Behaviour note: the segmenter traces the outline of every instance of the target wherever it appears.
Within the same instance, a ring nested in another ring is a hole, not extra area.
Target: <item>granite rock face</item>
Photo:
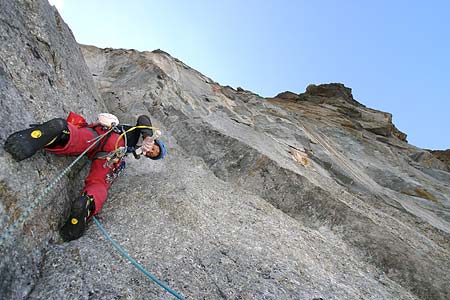
[[[0,163],[2,167],[0,171],[0,227],[3,233],[7,226],[13,224],[45,187],[46,183],[68,165],[71,159],[52,156],[42,152],[27,160],[17,163],[4,151],[3,146],[7,136],[15,131],[27,128],[31,124],[39,123],[55,117],[64,117],[71,111],[78,111],[91,120],[96,116],[94,112],[105,109],[86,66],[80,50],[71,32],[55,9],[49,6],[47,1],[6,1],[0,1],[0,101],[1,105],[0,116],[1,123],[0,142]],[[48,242],[58,238],[57,230],[67,212],[68,205],[79,188],[83,177],[80,173],[80,164],[68,176],[64,177],[56,190],[52,190],[40,203],[31,218],[26,220],[21,230],[14,232],[13,236],[1,245],[0,272],[0,299],[25,299],[32,289],[35,281],[39,276],[39,270]]]
[[[63,115],[71,110],[85,114],[92,121],[96,113],[107,111],[116,114],[123,123],[133,124],[139,114],[150,114],[155,126],[160,128],[168,148],[168,156],[162,161],[129,158],[126,171],[111,187],[108,201],[99,216],[100,222],[119,244],[152,273],[189,299],[448,299],[450,295],[450,175],[447,164],[428,151],[407,144],[406,135],[395,128],[390,114],[368,108],[354,100],[350,89],[341,84],[310,85],[302,95],[286,91],[272,98],[263,98],[247,90],[222,86],[162,51],[147,52],[119,49],[103,49],[81,45],[81,51],[57,13],[45,1],[2,1],[1,26],[1,59],[5,72],[0,73],[2,102],[10,107],[8,115],[2,115],[2,124],[12,131],[31,123]],[[76,195],[86,171],[85,161],[63,179],[55,194],[49,195],[11,238],[1,245],[1,299],[170,299],[169,295],[150,281],[119,256],[94,225],[78,240],[62,244],[57,231],[67,211],[71,196]],[[18,164],[1,149],[0,155],[4,168],[1,172],[1,223],[3,227],[12,223],[29,203],[36,184],[45,185],[45,178],[52,178],[72,160],[41,153]],[[33,44],[36,28],[50,40],[48,49],[61,59],[59,72],[52,73],[52,55],[37,47],[42,63],[24,46]],[[52,81],[61,83],[57,88],[39,83],[39,70],[48,65]],[[32,90],[36,106],[28,106],[29,96]],[[3,143],[8,133],[6,129],[1,137]],[[27,59],[34,63],[18,65]]]
[[[108,108],[123,118],[140,113],[143,107],[157,119],[159,124],[174,141],[170,148],[179,150],[186,155],[185,161],[199,160],[218,178],[234,188],[253,194],[294,220],[302,227],[352,251],[350,265],[377,269],[368,273],[377,278],[384,276],[407,291],[408,297],[389,285],[387,294],[367,294],[361,290],[352,290],[360,283],[350,282],[341,290],[352,291],[347,294],[339,294],[335,289],[314,294],[330,298],[350,299],[359,297],[376,299],[410,297],[409,293],[425,299],[446,298],[449,292],[446,271],[449,265],[448,238],[450,228],[448,175],[441,162],[428,152],[406,143],[406,135],[395,129],[390,114],[367,108],[354,100],[349,89],[340,84],[309,86],[304,94],[285,93],[279,97],[265,99],[248,91],[221,86],[163,52],[139,52],[131,50],[98,49],[90,46],[82,46],[85,58]],[[318,247],[324,248],[317,245],[305,252],[298,250],[298,243],[293,243],[266,240],[264,248],[278,252],[281,248],[292,249],[291,263],[295,262]],[[313,297],[313,293],[282,295],[276,293],[268,297],[289,299]],[[217,235],[209,238],[232,244],[239,244],[215,231]],[[310,291],[326,285],[324,279],[317,279]],[[264,225],[264,229],[280,236],[278,229]],[[416,159],[423,152],[431,156],[427,161]],[[299,286],[286,286],[282,289],[304,290]],[[334,256],[335,265],[347,254]],[[258,280],[247,273],[249,284]],[[261,246],[248,242],[250,248],[257,249]],[[305,277],[296,274],[299,282],[304,282]],[[378,286],[371,286],[373,290],[385,289]],[[219,221],[221,216],[213,216],[214,220]],[[233,278],[227,288],[233,287]],[[250,295],[236,292],[246,298]],[[225,270],[219,269],[218,273],[223,274]]]

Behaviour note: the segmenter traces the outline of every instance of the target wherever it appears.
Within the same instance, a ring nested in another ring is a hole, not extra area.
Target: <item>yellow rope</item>
[[[145,128],[154,130],[158,130],[158,128],[150,126],[139,125],[141,126],[136,126],[132,127],[120,135],[116,141],[115,146],[115,150],[119,149],[118,148],[119,141],[122,139],[125,134],[132,131],[136,129],[141,129]]]

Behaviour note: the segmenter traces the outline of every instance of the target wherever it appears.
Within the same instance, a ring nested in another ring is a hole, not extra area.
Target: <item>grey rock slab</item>
[[[120,67],[116,55],[124,55],[119,62],[126,62],[123,69],[132,70],[131,74],[110,72],[105,68],[93,78],[104,95],[119,88],[122,94],[144,95],[142,100],[128,97],[124,99],[108,98],[108,107],[118,107],[119,103],[134,103],[141,101],[164,129],[165,134],[171,136],[187,155],[200,160],[218,177],[238,189],[253,193],[303,226],[312,230],[326,228],[355,252],[355,256],[368,263],[391,279],[423,298],[446,298],[449,292],[447,270],[449,266],[448,235],[450,228],[446,215],[447,188],[445,182],[417,170],[411,163],[410,153],[418,150],[390,132],[394,127],[390,114],[366,108],[357,103],[329,95],[320,101],[275,99],[265,99],[241,89],[224,88],[207,80],[166,53],[143,53],[140,57],[134,50],[125,55],[124,50],[104,50],[83,47],[83,51],[90,55],[90,60],[95,61],[93,53],[106,60],[105,65],[113,65],[115,70]],[[142,88],[141,83],[130,80],[143,63],[149,71],[139,74],[148,81]],[[302,166],[292,156],[292,148],[307,154],[308,164]],[[358,117],[364,126],[355,126],[347,111],[359,111]],[[369,170],[388,170],[398,181],[391,181],[385,178],[386,173]],[[103,84],[106,79],[120,83],[108,86]],[[387,128],[385,133],[364,129]],[[416,201],[417,197],[429,197],[420,201]],[[425,202],[435,198],[439,200],[432,203]],[[425,270],[434,269],[432,276]],[[157,68],[167,76],[157,74]],[[148,59],[145,65],[141,57]],[[121,82],[129,82],[126,87]],[[423,277],[416,275],[428,273]]]
[[[417,299],[394,282],[386,278],[367,263],[354,259],[353,250],[336,241],[326,239],[321,233],[304,227],[259,197],[239,189],[215,177],[206,164],[183,154],[179,146],[175,146],[166,162],[155,166],[147,161],[148,168],[142,168],[143,163],[132,161],[128,169],[127,179],[116,182],[112,189],[112,196],[101,215],[102,223],[114,239],[142,264],[150,269],[161,279],[190,299],[212,299],[231,298],[254,299],[310,299],[317,297],[332,299],[346,299],[362,297],[366,299],[384,299],[388,298]],[[51,299],[70,299],[69,295],[75,296],[90,295],[95,299],[107,299],[113,295],[127,299],[153,298],[158,299],[169,299],[166,293],[150,282],[128,263],[117,255],[95,227],[91,225],[86,236],[77,241],[62,245],[51,252],[52,260],[44,263],[44,272],[31,297],[36,300],[45,295]],[[55,273],[73,278],[71,285],[59,280]],[[62,292],[52,296],[43,285],[49,285]],[[54,264],[55,258],[57,262],[67,258],[69,264]]]
[[[40,151],[33,157],[18,163],[2,148],[8,135],[15,131],[28,128],[29,124],[35,124],[57,117],[65,117],[70,110],[82,113],[91,120],[95,117],[95,111],[100,111],[105,109],[73,35],[56,10],[44,0],[34,1],[6,1],[0,1],[0,104],[2,108],[0,112],[0,124],[2,128],[0,135],[0,162],[2,166],[0,173],[0,227],[3,233],[7,226],[12,225],[42,191],[49,182],[53,179],[70,163],[70,159],[52,156]],[[38,206],[19,228],[1,245],[0,272],[0,299],[25,299],[33,288],[34,281],[39,277],[39,267],[48,243],[59,238],[57,231],[67,211],[67,207],[82,182],[83,174],[78,175],[79,164],[51,191],[43,198]]]
[[[337,83],[309,86],[304,94],[286,92],[269,99],[240,88],[222,86],[163,51],[144,52],[128,49],[100,49],[93,46],[77,45],[72,34],[55,9],[45,1],[0,1],[0,91],[2,132],[0,138],[2,144],[11,132],[54,117],[63,117],[70,111],[81,113],[91,122],[99,112],[115,113],[123,123],[133,124],[139,114],[150,114],[156,127],[160,128],[169,153],[163,161],[128,158],[128,166],[109,191],[109,198],[98,218],[109,233],[127,252],[152,273],[189,299],[450,299],[449,174],[443,158],[434,159],[435,154],[406,143],[406,135],[395,128],[390,114],[365,107],[354,99],[349,88]],[[117,252],[92,223],[81,239],[62,244],[58,232],[72,199],[80,190],[90,162],[83,158],[41,202],[26,221],[1,245],[0,274],[0,299],[173,299],[169,294],[150,281]],[[40,151],[30,159],[17,163],[0,147],[0,196],[0,223],[2,227],[12,225],[50,180],[56,177],[74,158],[59,157]]]

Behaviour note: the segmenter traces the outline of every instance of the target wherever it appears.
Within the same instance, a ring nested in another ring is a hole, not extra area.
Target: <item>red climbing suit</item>
[[[97,214],[101,209],[107,197],[107,191],[111,184],[106,181],[107,175],[111,172],[111,168],[105,165],[106,159],[94,158],[95,154],[99,152],[109,152],[115,150],[116,141],[118,140],[119,134],[112,132],[101,139],[98,144],[88,151],[87,155],[92,161],[89,174],[85,180],[85,185],[82,191],[94,197],[95,207],[93,215]],[[99,126],[94,124],[79,128],[68,121],[68,128],[70,132],[69,140],[65,146],[58,146],[44,149],[55,154],[70,155],[79,155],[89,147],[92,143],[87,142],[108,131]],[[122,139],[118,142],[118,147],[124,146],[124,140]],[[117,164],[111,167],[118,167]]]

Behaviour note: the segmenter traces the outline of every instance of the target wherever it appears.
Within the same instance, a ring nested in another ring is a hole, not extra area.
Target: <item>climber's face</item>
[[[159,156],[161,150],[158,144],[154,143],[149,151],[147,151],[145,155],[148,157],[153,158],[155,158]]]

